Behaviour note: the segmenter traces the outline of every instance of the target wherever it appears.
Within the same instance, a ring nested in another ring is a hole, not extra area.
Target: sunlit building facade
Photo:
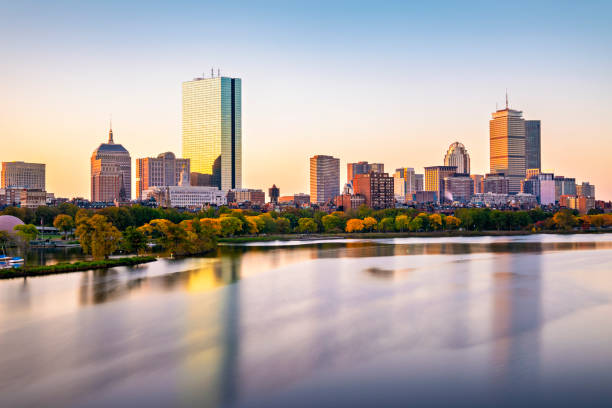
[[[143,190],[146,190],[154,186],[177,186],[181,180],[181,174],[186,174],[188,178],[190,171],[190,159],[176,158],[173,152],[166,152],[158,155],[156,158],[141,158],[136,160],[136,195],[137,199],[141,199]]]
[[[182,83],[182,149],[183,157],[190,160],[191,171],[212,176],[212,184],[225,191],[242,187],[242,138],[241,105],[241,78],[213,77],[211,78],[198,78]]]
[[[123,202],[131,200],[131,158],[128,151],[120,144],[114,143],[112,127],[109,131],[109,138],[108,143],[102,143],[93,153],[91,159],[91,201],[96,202],[109,202],[118,201]]]
[[[340,159],[325,155],[316,155],[310,158],[310,196],[311,202],[321,204],[329,202],[340,194]]]
[[[45,190],[45,164],[33,163],[28,163],[21,161],[15,161],[11,162],[2,162],[1,179],[1,188],[20,188]]]
[[[353,182],[354,177],[358,174],[367,174],[371,172],[380,173],[384,173],[384,163],[369,163],[366,161],[360,161],[362,162],[351,163],[347,163],[347,183]]]
[[[470,174],[470,157],[463,143],[455,142],[450,145],[444,158],[444,166],[453,166],[457,167],[456,172],[460,174]]]
[[[509,193],[514,194],[520,192],[521,186],[521,181],[525,179],[526,171],[525,148],[525,122],[521,111],[514,110],[507,108],[493,112],[490,122],[490,169],[491,173],[502,173],[508,178],[509,188]]]
[[[438,202],[442,202],[446,200],[452,200],[452,197],[445,197],[444,178],[455,175],[457,170],[456,166],[431,166],[429,167],[425,167],[425,183],[424,190],[429,191],[436,192],[436,195]]]

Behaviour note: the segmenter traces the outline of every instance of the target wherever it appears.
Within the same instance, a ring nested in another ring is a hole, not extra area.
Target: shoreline
[[[133,256],[131,257],[113,258],[104,260],[92,261],[80,261],[72,263],[61,263],[52,265],[34,266],[25,266],[17,268],[0,269],[0,279],[7,279],[33,277],[84,271],[104,269],[120,266],[133,266],[156,261],[158,257],[150,256]]]
[[[495,237],[504,236],[522,236],[543,234],[566,235],[599,234],[612,233],[612,229],[601,229],[599,230],[591,230],[579,231],[575,230],[567,231],[558,230],[528,231],[449,231],[407,232],[376,232],[354,233],[332,233],[310,234],[283,234],[264,236],[243,236],[227,238],[220,238],[217,242],[221,245],[227,245],[258,242],[289,241],[299,241],[303,242],[323,240],[346,239],[370,239],[401,238],[429,238],[452,237],[476,237],[491,236]]]

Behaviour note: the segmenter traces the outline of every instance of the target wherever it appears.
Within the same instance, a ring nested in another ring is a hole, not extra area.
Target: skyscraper
[[[191,171],[211,175],[213,184],[223,190],[242,188],[242,154],[241,109],[241,78],[218,77],[196,78],[191,81],[183,82],[182,87],[183,100],[182,115],[183,157],[190,159]]]
[[[470,174],[470,157],[464,145],[458,142],[455,142],[450,145],[444,158],[444,166],[457,166],[457,173],[462,174]]]
[[[525,177],[526,173],[525,152],[525,122],[520,111],[509,109],[506,102],[506,108],[494,112],[490,121],[490,167],[491,173],[502,173],[509,179],[509,193],[514,194],[520,192],[521,182]]]
[[[526,165],[526,169],[537,169],[541,170],[541,124],[540,120],[525,120],[525,145]]]
[[[425,167],[425,191],[431,191],[436,193],[436,199],[438,203],[448,200],[452,201],[452,197],[448,197],[445,195],[444,178],[455,175],[457,170],[457,166],[431,166],[429,167]]]
[[[114,144],[112,126],[109,131],[109,138],[108,143],[102,143],[93,153],[91,159],[91,200],[95,202],[131,201],[131,158],[128,151],[120,144]]]
[[[11,162],[2,162],[1,179],[1,188],[18,187],[28,189],[36,189],[45,190],[45,164],[31,163],[26,163],[22,161],[15,161]]]
[[[157,156],[157,158],[141,158],[136,160],[136,198],[141,200],[143,191],[155,186],[159,187],[164,186],[177,186],[181,180],[181,175],[184,171],[185,175],[189,176],[190,172],[190,159],[176,158],[173,152],[165,152]]]
[[[323,204],[333,199],[340,194],[340,160],[331,156],[321,155],[316,155],[310,158],[310,198],[312,203],[316,203]]]

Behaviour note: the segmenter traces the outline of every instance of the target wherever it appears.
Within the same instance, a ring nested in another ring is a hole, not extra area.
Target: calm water
[[[612,235],[545,236],[507,238],[405,239],[302,244],[292,246],[287,243],[221,248],[217,257],[164,260],[135,268],[120,268],[0,282],[0,407],[219,406],[261,407],[450,406],[609,406],[612,399]]]

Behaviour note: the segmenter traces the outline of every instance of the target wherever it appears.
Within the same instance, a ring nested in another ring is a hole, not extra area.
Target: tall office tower
[[[380,173],[384,173],[384,163],[371,163],[371,164],[366,161],[362,161],[355,163],[347,163],[347,183],[351,182],[357,174],[367,174],[371,172]]]
[[[312,203],[324,204],[333,199],[340,194],[340,160],[331,156],[323,155],[316,155],[310,158],[310,198]]]
[[[525,122],[520,111],[509,109],[506,101],[506,108],[493,113],[490,122],[490,169],[491,173],[502,173],[509,179],[509,193],[514,194],[520,192],[521,182],[525,177],[526,173],[525,152]]]
[[[95,202],[131,201],[131,158],[128,151],[120,144],[114,144],[112,127],[109,131],[109,138],[108,143],[102,143],[93,153],[91,159],[91,200]]]
[[[395,187],[394,188],[396,197],[403,196],[411,196],[416,190],[416,176],[414,168],[397,168],[393,176],[395,178],[394,183]]]
[[[483,175],[475,175],[477,174],[469,176],[473,179],[474,185],[474,189],[473,194],[483,193]]]
[[[196,78],[191,81],[183,82],[182,87],[183,100],[182,111],[182,135],[183,141],[182,154],[184,158],[190,159],[191,171],[211,175],[213,184],[222,190],[237,189],[242,187],[242,137],[241,114],[241,78],[213,77],[211,78]]]
[[[157,158],[141,158],[136,160],[136,196],[139,201],[142,197],[142,191],[146,190],[152,187],[173,186],[179,185],[181,178],[181,173],[184,172],[188,177],[190,173],[190,160],[186,159],[176,158],[173,152],[167,152],[158,155]]]
[[[387,173],[371,172],[366,174],[359,174],[354,176],[353,183],[355,195],[360,195],[365,197],[365,204],[374,209],[395,208],[394,193],[394,178],[389,176]]]
[[[525,120],[525,145],[526,167],[528,169],[541,169],[541,120]]]
[[[276,204],[278,203],[278,200],[280,196],[280,191],[278,187],[274,184],[273,185],[268,191],[268,194],[270,202]]]
[[[444,166],[457,166],[457,173],[462,174],[470,174],[470,157],[464,145],[458,142],[455,142],[450,145],[444,158]]]
[[[415,191],[424,191],[424,174],[415,174]]]
[[[11,162],[2,162],[1,179],[1,188],[18,187],[28,189],[36,189],[45,190],[45,164],[30,163],[26,163],[22,161],[15,161]]]
[[[444,178],[455,175],[457,171],[457,166],[432,166],[430,167],[425,167],[425,191],[432,191],[436,193],[436,201],[440,203],[448,199],[450,197],[445,197]]]

